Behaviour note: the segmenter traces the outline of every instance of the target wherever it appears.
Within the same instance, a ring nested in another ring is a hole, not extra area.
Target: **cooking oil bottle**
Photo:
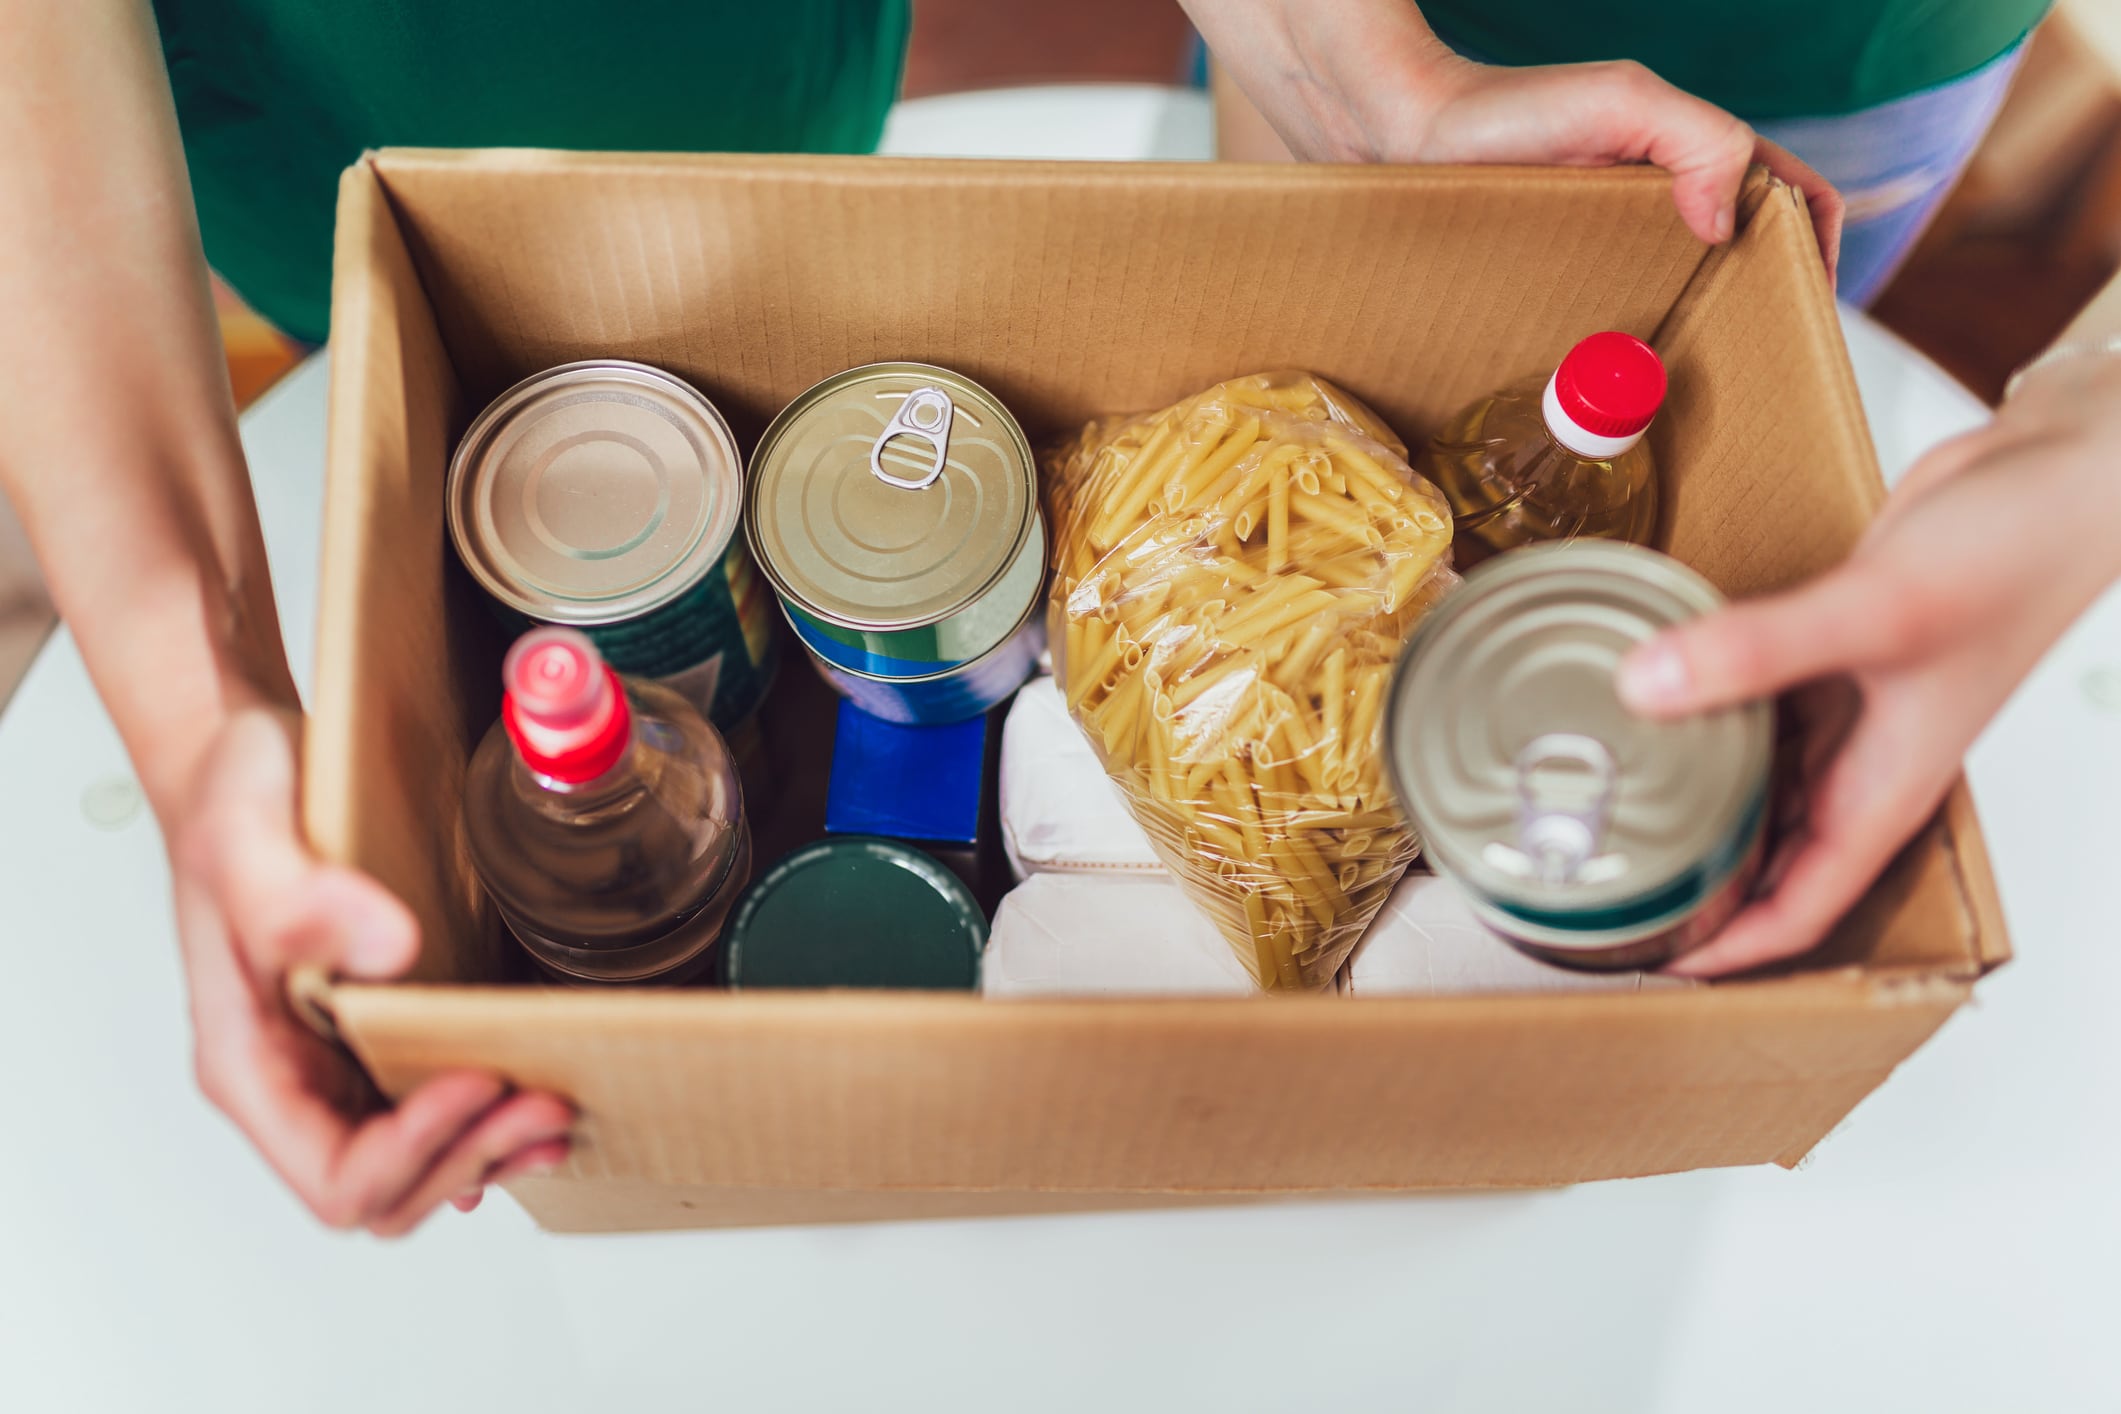
[[[1549,377],[1533,376],[1474,402],[1444,424],[1422,454],[1415,469],[1441,489],[1452,504],[1458,541],[1496,551],[1542,541],[1599,538],[1649,544],[1656,530],[1660,494],[1652,454],[1642,437],[1666,395],[1666,371],[1653,349],[1632,335],[1610,331],[1591,335],[1575,345]]]
[[[679,983],[703,977],[717,958],[714,946],[751,870],[751,847],[737,772],[722,737],[685,698],[652,681],[620,678],[604,664],[590,640],[573,629],[545,627],[524,635],[505,658],[503,714],[475,752],[464,784],[463,823],[473,865],[509,928],[548,977],[572,983]]]

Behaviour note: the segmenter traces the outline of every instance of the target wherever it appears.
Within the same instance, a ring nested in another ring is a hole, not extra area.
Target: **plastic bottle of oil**
[[[1457,538],[1491,550],[1584,537],[1649,543],[1656,531],[1659,503],[1658,477],[1650,449],[1641,439],[1666,395],[1666,373],[1655,352],[1639,339],[1621,332],[1601,332],[1576,343],[1551,376],[1533,376],[1474,402],[1445,423],[1423,452],[1416,469],[1441,489],[1452,504]]]
[[[504,660],[504,712],[472,757],[463,798],[463,819],[473,865],[514,935],[549,976],[580,983],[678,983],[706,973],[732,904],[749,880],[752,852],[737,773],[723,738],[687,701],[665,687],[612,673],[587,637],[571,629],[541,628],[520,638]]]

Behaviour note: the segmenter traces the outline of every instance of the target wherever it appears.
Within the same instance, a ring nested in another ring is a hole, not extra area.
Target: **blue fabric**
[[[1844,302],[1861,307],[1871,302],[1895,273],[1963,171],[2002,104],[2022,54],[2022,44],[1963,77],[1859,112],[1836,117],[1787,119],[1754,124],[1757,131],[1801,157],[1837,188],[1848,205],[1840,256],[1839,295]]]

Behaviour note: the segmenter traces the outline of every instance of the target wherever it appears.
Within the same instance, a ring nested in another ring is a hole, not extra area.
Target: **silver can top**
[[[691,385],[658,369],[617,359],[567,364],[527,378],[502,394],[479,415],[458,446],[448,476],[447,515],[452,537],[467,568],[491,595],[533,619],[569,625],[601,625],[641,616],[685,592],[721,560],[741,519],[742,462],[730,431],[717,409]]]
[[[892,631],[934,624],[966,609],[1001,584],[1039,526],[1035,462],[1017,419],[987,389],[958,373],[918,363],[885,363],[853,369],[819,383],[792,402],[769,426],[752,458],[746,495],[746,530],[755,560],[782,595],[818,618],[848,627]]]
[[[1665,723],[1638,717],[1621,706],[1614,682],[1626,652],[1661,630],[1715,609],[1725,600],[1705,579],[1669,557],[1631,545],[1590,540],[1511,551],[1473,570],[1460,590],[1432,612],[1411,641],[1395,673],[1384,734],[1390,777],[1432,860],[1480,896],[1530,917],[1594,928],[1698,881],[1706,890],[1728,874],[1750,840],[1764,804],[1773,737],[1770,705],[1759,702]]]

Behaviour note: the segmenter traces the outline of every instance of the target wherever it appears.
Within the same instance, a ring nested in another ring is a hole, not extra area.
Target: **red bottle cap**
[[[1561,409],[1576,426],[1596,436],[1611,438],[1631,437],[1645,430],[1660,408],[1667,389],[1666,371],[1656,353],[1642,340],[1622,332],[1611,331],[1594,334],[1576,344],[1558,366],[1554,387]]]
[[[512,646],[504,661],[502,721],[524,764],[537,774],[571,785],[589,781],[611,769],[622,758],[630,738],[630,713],[617,675],[605,665],[592,642],[576,630],[548,627],[527,633]]]

